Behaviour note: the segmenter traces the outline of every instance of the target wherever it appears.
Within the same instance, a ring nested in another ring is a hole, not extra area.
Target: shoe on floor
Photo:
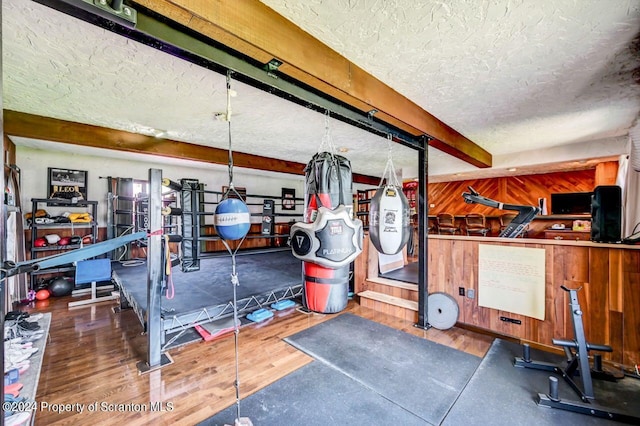
[[[22,342],[22,340],[19,342],[15,341],[11,340],[13,341],[3,343],[6,350],[8,350],[12,348],[22,349],[23,348],[29,348],[33,346],[33,342]]]
[[[30,356],[30,354],[24,353],[5,353],[5,362],[14,365],[19,364],[27,360]]]
[[[13,368],[4,373],[4,386],[5,386],[18,382],[18,381],[20,377],[20,373],[18,369],[17,368]]]
[[[9,372],[9,371],[13,369],[17,369],[21,375],[28,370],[28,369],[30,365],[30,361],[28,359],[14,364],[5,361],[5,374]]]
[[[35,314],[31,314],[25,318],[24,319],[25,321],[30,322],[36,322],[43,318],[43,314],[41,313],[37,313]]]
[[[29,336],[27,336],[21,337],[21,342],[24,343],[32,343],[40,339],[45,334],[42,332],[38,332],[40,333],[35,333]]]
[[[29,313],[21,311],[10,311],[6,313],[5,317],[5,321],[9,321],[23,319],[29,317],[30,315]]]
[[[33,331],[38,330],[40,329],[40,325],[36,322],[30,322],[23,320],[18,322],[18,327],[28,330]]]
[[[7,355],[13,355],[17,356],[25,354],[27,355],[27,358],[38,351],[38,348],[34,348],[30,346],[26,347],[17,347],[13,346],[15,347],[5,347],[4,354]]]
[[[4,393],[7,395],[11,395],[15,397],[18,397],[20,392],[21,391],[23,387],[22,383],[17,382],[4,387]]]
[[[4,418],[4,422],[5,426],[22,426],[28,424],[31,417],[31,412],[19,412]]]

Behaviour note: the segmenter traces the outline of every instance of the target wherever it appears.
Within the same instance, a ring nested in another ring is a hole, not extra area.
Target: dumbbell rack
[[[59,245],[51,245],[44,247],[35,247],[33,243],[36,238],[43,236],[47,234],[64,232],[67,229],[73,232],[77,229],[84,228],[89,228],[92,238],[90,243],[95,243],[97,239],[98,225],[96,221],[98,201],[80,201],[73,203],[69,200],[59,199],[43,199],[35,198],[31,200],[32,204],[31,212],[35,214],[41,204],[45,204],[48,206],[60,207],[65,210],[70,209],[82,209],[89,212],[93,218],[92,223],[63,223],[41,224],[35,223],[35,217],[30,224],[31,233],[30,250],[31,259],[47,256],[58,252],[80,248],[81,244]],[[43,274],[63,273],[72,271],[75,269],[72,265],[64,266],[35,271],[30,273],[30,288],[35,289],[35,276]]]

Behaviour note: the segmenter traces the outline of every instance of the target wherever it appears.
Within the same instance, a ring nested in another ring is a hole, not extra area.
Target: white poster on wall
[[[478,302],[480,306],[501,310],[543,320],[545,319],[545,249],[487,245],[479,244],[478,273]]]

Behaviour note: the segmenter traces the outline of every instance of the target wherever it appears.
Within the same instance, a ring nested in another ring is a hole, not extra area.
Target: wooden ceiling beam
[[[431,137],[430,145],[455,157],[481,168],[492,167],[491,154],[411,101],[343,57],[259,1],[251,0],[133,0],[133,2],[264,64],[275,58],[284,62],[277,71],[318,90],[365,113],[376,109],[375,118],[416,136],[425,134]]]
[[[15,136],[83,146],[172,158],[183,159],[207,163],[224,165],[228,165],[228,150],[165,139],[119,130],[84,124],[4,109],[3,114],[5,135]],[[305,164],[238,152],[233,152],[233,160],[236,167],[298,175],[304,175]],[[353,182],[377,186],[380,178],[359,174],[353,174]]]

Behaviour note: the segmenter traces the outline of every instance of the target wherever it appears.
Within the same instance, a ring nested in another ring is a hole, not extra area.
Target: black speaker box
[[[591,241],[611,243],[621,241],[622,198],[620,186],[597,186],[594,190],[591,207],[592,218],[591,237]]]

